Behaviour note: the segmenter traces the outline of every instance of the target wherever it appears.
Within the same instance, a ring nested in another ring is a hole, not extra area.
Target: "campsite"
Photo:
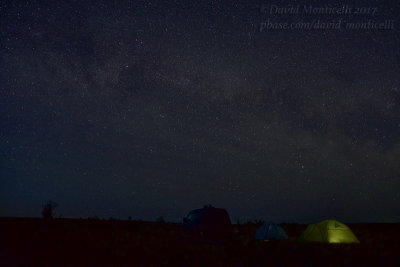
[[[0,266],[95,266],[207,266],[247,267],[270,266],[400,266],[400,0],[327,1],[207,0],[196,1],[130,0],[6,1],[0,1]]]
[[[255,233],[262,223],[249,222],[244,224],[234,225],[235,234],[231,241],[220,244],[201,242],[180,241],[178,238],[181,225],[177,223],[124,220],[76,219],[56,219],[48,220],[36,218],[0,218],[0,265],[5,266],[157,266],[309,266],[380,266],[395,265],[400,262],[398,238],[400,223],[360,224],[347,224],[359,240],[360,244],[329,244],[300,242],[296,239],[307,229],[307,224],[280,224],[288,236],[288,240],[273,240],[265,242],[258,242],[254,240]]]

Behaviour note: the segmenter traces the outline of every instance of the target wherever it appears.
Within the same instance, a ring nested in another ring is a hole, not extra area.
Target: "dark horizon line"
[[[102,218],[94,216],[95,217],[54,217],[50,219],[46,219],[42,217],[26,217],[18,216],[12,217],[0,216],[0,220],[24,219],[37,220],[45,220],[49,221],[54,220],[77,220],[75,221],[84,220],[107,221],[112,221],[135,222],[141,222],[160,223],[155,220],[151,220],[135,219],[136,218],[128,219],[130,218],[124,219],[118,218],[116,217]],[[400,224],[400,221],[388,222],[349,222],[339,221],[345,224]],[[276,224],[291,224],[306,225],[326,220],[338,220],[334,218],[330,218],[308,223],[288,222],[280,222]],[[239,223],[232,223],[232,225],[239,225],[251,223],[270,222],[267,220],[259,220],[255,219],[253,220],[249,220],[245,222]],[[170,223],[179,224],[183,222],[179,221],[180,222],[172,221],[165,221],[161,223]]]

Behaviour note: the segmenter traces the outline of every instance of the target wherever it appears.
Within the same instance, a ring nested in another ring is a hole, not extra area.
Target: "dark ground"
[[[0,266],[7,266],[166,266],[323,266],[400,266],[400,246],[398,241],[400,227],[400,223],[386,224],[347,224],[359,239],[361,244],[316,244],[295,242],[297,237],[307,226],[293,223],[283,225],[290,239],[286,241],[253,242],[253,237],[258,225],[251,223],[235,226],[236,234],[232,241],[224,244],[201,243],[182,241],[178,241],[179,224],[135,221],[68,219],[53,219],[47,221],[43,219],[11,218],[0,218]]]

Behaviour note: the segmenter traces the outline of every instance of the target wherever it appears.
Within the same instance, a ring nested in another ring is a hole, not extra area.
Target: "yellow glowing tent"
[[[309,226],[306,229],[299,237],[299,241],[310,242],[338,243],[360,243],[356,236],[354,234],[349,227],[342,223],[338,221],[334,220],[325,220],[314,224],[307,225]]]

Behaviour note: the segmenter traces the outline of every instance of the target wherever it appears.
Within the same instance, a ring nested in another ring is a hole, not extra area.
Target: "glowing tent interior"
[[[347,225],[335,220],[325,220],[320,222],[308,225],[304,232],[300,235],[298,239],[299,241],[310,242],[339,243],[361,243],[358,239]]]

